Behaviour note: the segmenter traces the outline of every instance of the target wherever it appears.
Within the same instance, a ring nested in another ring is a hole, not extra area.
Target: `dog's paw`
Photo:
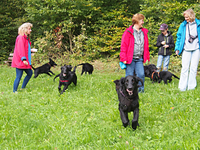
[[[123,125],[125,128],[129,125],[131,124],[128,122],[124,123],[123,124]]]
[[[139,125],[138,122],[139,121],[135,121],[133,122],[132,123],[132,127],[135,131],[138,125]]]

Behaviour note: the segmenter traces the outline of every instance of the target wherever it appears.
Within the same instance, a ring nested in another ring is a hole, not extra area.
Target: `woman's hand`
[[[179,51],[180,50],[176,50],[175,52],[178,57]]]
[[[23,60],[23,63],[26,65],[28,65],[28,62],[25,60]]]
[[[169,47],[169,45],[165,45],[162,47],[167,48]]]
[[[164,41],[162,41],[161,44],[164,45],[167,43]]]
[[[124,64],[128,63],[126,62],[128,61],[123,61]]]

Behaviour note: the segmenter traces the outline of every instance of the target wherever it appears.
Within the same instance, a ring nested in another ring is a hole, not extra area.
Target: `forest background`
[[[176,35],[179,25],[184,19],[182,14],[186,9],[191,8],[196,12],[196,18],[200,19],[200,14],[199,10],[200,6],[199,0],[150,0],[70,0],[0,0],[0,63],[7,59],[10,53],[13,52],[15,41],[18,34],[18,27],[25,22],[31,22],[33,25],[31,36],[32,48],[38,48],[38,54],[44,57],[60,58],[62,55],[69,58],[72,57],[76,59],[83,59],[89,61],[102,58],[115,57],[119,57],[121,37],[125,29],[126,28],[131,25],[131,19],[134,13],[141,13],[146,17],[144,27],[149,30],[150,55],[156,55],[157,53],[156,43],[157,37],[160,34],[159,27],[163,22],[169,25],[169,29],[173,34],[174,39],[176,42]],[[38,61],[40,61],[40,57],[38,57]]]

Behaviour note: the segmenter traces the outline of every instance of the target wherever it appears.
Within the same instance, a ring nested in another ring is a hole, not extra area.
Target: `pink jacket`
[[[120,60],[121,62],[126,61],[127,61],[127,64],[131,64],[133,58],[134,48],[134,44],[135,42],[133,34],[134,30],[133,31],[133,26],[129,26],[131,27],[127,28],[125,32],[123,33],[122,38],[121,45]],[[144,49],[143,58],[143,62],[144,64],[147,60],[150,61],[149,46],[148,37],[147,32],[148,34],[148,30],[145,28],[140,29],[143,31],[144,35]]]
[[[27,37],[24,33],[24,36],[20,35],[17,36],[15,44],[14,53],[12,61],[12,63],[11,67],[17,68],[20,69],[30,69],[32,68],[29,63],[28,60],[28,41],[29,41],[31,46],[31,43]],[[26,65],[22,62],[22,58],[26,58],[26,59],[28,63],[28,65]]]

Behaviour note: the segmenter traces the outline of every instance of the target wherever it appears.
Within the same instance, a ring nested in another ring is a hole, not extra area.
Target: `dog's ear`
[[[115,83],[117,91],[119,89],[120,85],[120,80],[114,80],[116,81],[112,81]]]
[[[120,81],[119,83],[120,80],[114,80],[116,81],[112,81],[117,85],[119,85]]]
[[[69,67],[70,71],[72,68],[72,66],[70,64]]]
[[[135,75],[136,82],[138,87],[140,87],[144,85],[143,82],[144,81],[140,78],[136,76]],[[143,84],[141,85],[137,84],[140,82],[139,81]]]
[[[123,84],[121,85],[125,84],[125,78],[123,76],[120,80],[120,84]]]
[[[119,81],[119,86],[121,89],[122,91],[125,87],[125,78],[123,76]]]

